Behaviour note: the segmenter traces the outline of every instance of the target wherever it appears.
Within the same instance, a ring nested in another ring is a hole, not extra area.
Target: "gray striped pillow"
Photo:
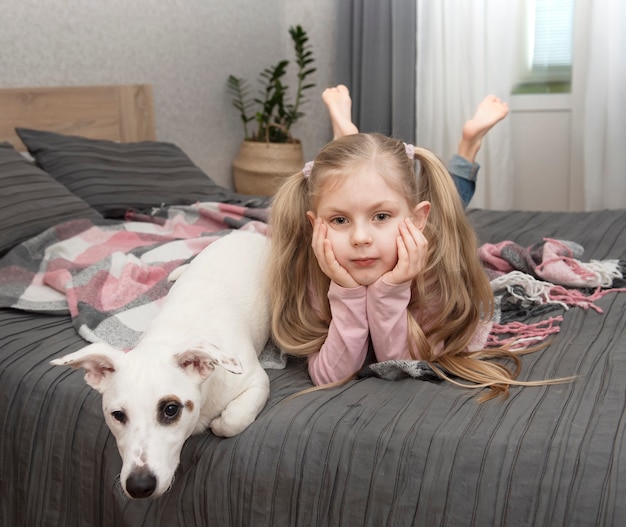
[[[55,225],[68,220],[81,218],[100,219],[103,217],[85,202],[32,163],[19,153],[8,143],[0,143],[0,255],[4,254],[15,245]]]
[[[128,209],[145,210],[163,205],[190,204],[199,201],[215,201],[244,204],[251,201],[251,196],[242,196],[219,185],[212,180],[177,146],[171,143],[156,141],[147,141],[131,143],[120,143],[16,127],[17,133],[39,166],[105,216],[111,218],[122,218]]]

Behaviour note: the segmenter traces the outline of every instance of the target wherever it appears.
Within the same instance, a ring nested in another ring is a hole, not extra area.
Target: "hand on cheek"
[[[400,234],[397,239],[398,261],[395,267],[390,271],[383,275],[383,279],[386,283],[393,284],[400,284],[411,280],[425,268],[428,248],[428,242],[421,231],[409,217],[399,227]]]
[[[331,242],[327,238],[327,227],[320,218],[316,218],[314,224],[312,242],[312,247],[320,267],[324,274],[341,287],[350,288],[358,287],[359,285],[349,273],[337,260],[333,251]]]

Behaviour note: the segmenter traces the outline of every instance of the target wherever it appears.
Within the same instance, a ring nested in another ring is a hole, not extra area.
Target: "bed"
[[[20,305],[12,304],[13,287],[22,280],[7,261],[38,262],[35,252],[54,226],[85,222],[109,229],[132,219],[153,218],[161,226],[169,207],[192,208],[196,201],[221,204],[211,208],[216,233],[263,224],[268,203],[262,198],[240,195],[220,186],[193,164],[179,146],[156,141],[149,85],[0,90],[0,301],[5,307],[0,310],[0,526],[220,526],[450,526],[473,525],[544,526],[622,525],[626,516],[626,294],[617,291],[600,295],[580,288],[590,301],[547,313],[531,312],[528,323],[558,318],[558,328],[546,350],[523,357],[522,380],[576,376],[576,381],[559,385],[511,389],[511,397],[478,404],[474,392],[445,383],[407,377],[390,380],[368,373],[342,387],[289,397],[312,386],[303,361],[290,358],[267,369],[272,388],[267,406],[251,426],[235,438],[221,439],[208,432],[191,437],[185,444],[172,489],[158,499],[130,500],[121,493],[118,479],[121,463],[115,442],[103,419],[99,394],[85,384],[82,372],[50,365],[50,360],[83,347],[96,330],[60,308],[42,309],[24,294]],[[572,240],[585,249],[580,261],[626,260],[626,210],[581,213],[469,210],[481,243],[511,241],[524,248],[545,240]],[[35,161],[16,153],[28,149]],[[624,286],[616,275],[611,287]],[[54,235],[68,237],[63,226]]]

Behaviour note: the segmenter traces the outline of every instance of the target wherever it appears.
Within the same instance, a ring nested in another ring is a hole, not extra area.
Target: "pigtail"
[[[422,275],[415,280],[409,311],[417,309],[421,312],[431,313],[418,322],[409,314],[409,348],[413,357],[421,357],[428,361],[437,375],[457,385],[472,388],[491,388],[480,400],[487,400],[500,395],[507,396],[510,384],[533,386],[570,381],[570,378],[531,382],[516,381],[521,365],[518,355],[504,348],[487,349],[470,352],[468,348],[479,323],[491,321],[494,311],[494,300],[489,281],[478,256],[478,244],[474,230],[470,224],[453,181],[439,159],[427,149],[415,148],[415,157],[419,162],[421,169],[418,185],[419,199],[431,202],[431,210],[424,233],[429,242],[428,264]],[[487,359],[509,359],[514,369]],[[433,344],[444,342],[443,350],[438,354]],[[439,307],[435,310],[427,308],[434,305]]]
[[[430,201],[431,210],[423,233],[429,241],[427,266],[422,275],[415,280],[410,308],[427,314],[420,322],[421,327],[431,328],[426,335],[417,335],[413,353],[429,360],[434,360],[435,352],[431,343],[446,342],[446,350],[462,351],[466,349],[480,320],[481,311],[488,318],[493,311],[493,296],[486,276],[482,270],[476,251],[477,244],[474,232],[469,224],[455,186],[446,169],[436,156],[426,149],[416,148],[415,155],[420,167],[417,192],[419,201]],[[436,304],[437,309],[428,309]]]
[[[306,215],[307,211],[311,208],[308,200],[310,180],[300,172],[287,179],[279,189],[274,197],[271,210],[269,235],[271,240],[271,246],[268,270],[268,281],[270,294],[272,329],[273,338],[279,346],[294,355],[309,355],[319,350],[326,337],[330,316],[329,308],[323,302],[316,313],[311,301],[311,290],[318,298],[326,299],[329,283],[325,276],[320,276],[321,272],[315,269],[316,259],[311,246],[312,236],[312,228]],[[326,324],[319,318],[329,320]]]

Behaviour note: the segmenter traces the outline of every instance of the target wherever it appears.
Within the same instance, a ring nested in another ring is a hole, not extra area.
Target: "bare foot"
[[[492,95],[487,95],[480,103],[473,117],[465,123],[462,132],[462,138],[459,144],[458,154],[472,162],[474,162],[475,157],[480,148],[481,144],[483,138],[491,128],[509,114],[509,109],[508,104],[503,102],[498,98]]]
[[[322,98],[327,107],[330,115],[333,131],[334,139],[344,136],[359,133],[358,129],[351,120],[351,100],[348,88],[344,85],[339,85],[335,87],[328,88],[322,93]]]

